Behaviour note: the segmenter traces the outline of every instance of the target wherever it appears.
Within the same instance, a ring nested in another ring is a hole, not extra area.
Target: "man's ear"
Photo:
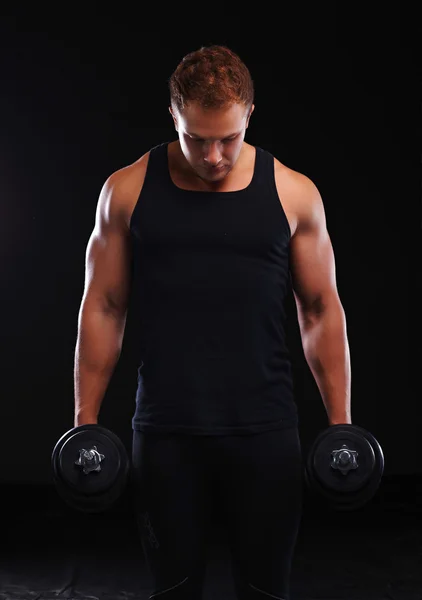
[[[173,119],[176,130],[176,131],[178,130],[177,121],[177,120],[174,114],[171,106],[169,106],[169,111]]]
[[[248,127],[250,118],[255,108],[255,106],[253,103],[252,105],[247,119],[246,128]]]

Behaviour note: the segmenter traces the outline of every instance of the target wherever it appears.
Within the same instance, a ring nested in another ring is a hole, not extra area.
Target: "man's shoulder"
[[[305,174],[292,168],[281,162],[278,158],[274,156],[274,162],[275,176],[293,191],[296,191],[300,193],[306,192],[307,188],[309,190],[314,184],[312,180]]]
[[[150,154],[150,149],[134,162],[124,166],[111,173],[104,183],[101,196],[106,201],[110,211],[115,214],[122,215],[126,224],[129,225],[131,215],[142,190]]]
[[[117,191],[124,192],[129,190],[135,184],[139,183],[140,179],[144,180],[151,151],[149,150],[135,161],[118,169],[111,174],[108,179],[109,185]]]
[[[138,198],[144,182],[150,154],[150,149],[134,162],[118,169],[112,173],[105,182],[105,186],[114,199],[114,202],[119,204],[132,203]]]
[[[279,197],[288,212],[297,223],[302,222],[306,222],[317,214],[321,214],[322,204],[322,198],[316,185],[311,178],[303,173],[289,167],[274,157],[274,169],[276,185]]]
[[[283,195],[287,195],[293,200],[297,202],[310,202],[315,201],[315,197],[319,195],[317,187],[313,180],[302,172],[290,168],[275,157],[274,158],[274,167],[276,183],[279,190],[283,192]]]

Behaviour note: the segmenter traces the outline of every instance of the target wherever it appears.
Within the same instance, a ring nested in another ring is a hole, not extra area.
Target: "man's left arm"
[[[297,226],[291,240],[290,268],[304,355],[319,389],[328,417],[329,425],[351,423],[351,367],[345,313],[337,290],[334,253],[326,225],[324,206],[318,190],[311,180],[304,176],[300,176],[298,184],[297,207]]]

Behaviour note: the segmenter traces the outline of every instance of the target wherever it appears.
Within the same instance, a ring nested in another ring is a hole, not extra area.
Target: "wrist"
[[[98,417],[92,414],[88,414],[80,413],[74,415],[74,427],[76,427],[89,424],[98,424]]]
[[[346,424],[351,425],[352,423],[351,419],[349,418],[346,418],[342,419],[329,419],[329,426],[338,425],[342,425]]]

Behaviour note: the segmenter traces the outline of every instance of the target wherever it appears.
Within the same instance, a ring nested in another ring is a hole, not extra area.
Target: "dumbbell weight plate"
[[[94,424],[88,424],[71,429],[62,436],[55,445],[52,455],[53,478],[58,492],[71,507],[86,512],[99,512],[108,509],[117,499],[125,488],[129,467],[129,462],[125,447],[117,435],[104,427]],[[84,467],[80,463],[81,452],[95,450],[97,459],[93,466],[97,469],[90,472],[84,472]]]
[[[305,479],[311,491],[331,507],[337,510],[351,510],[361,507],[371,499],[377,490],[384,470],[384,456],[380,445],[373,435],[361,427],[346,424],[329,427],[318,435],[308,454],[305,473]],[[351,468],[343,473],[341,469],[335,467],[334,456],[343,451],[346,455],[355,455],[355,468]]]

